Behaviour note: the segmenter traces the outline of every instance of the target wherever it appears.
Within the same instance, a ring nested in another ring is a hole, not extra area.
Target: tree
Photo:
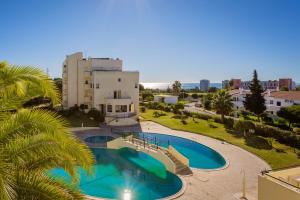
[[[181,91],[181,86],[182,86],[180,82],[176,80],[172,85],[172,90],[174,95],[179,95],[179,94]]]
[[[211,110],[212,106],[212,102],[213,96],[212,94],[206,94],[208,95],[203,95],[201,98],[201,103],[206,110]]]
[[[289,91],[288,87],[284,86],[280,88],[280,91]]]
[[[68,128],[68,123],[55,113],[49,111],[37,109],[28,109],[22,108],[22,105],[30,99],[40,96],[50,98],[54,105],[60,103],[59,93],[53,81],[43,72],[37,68],[29,67],[11,66],[6,63],[0,63],[0,156],[0,199],[5,200],[20,199],[24,200],[29,199],[43,199],[47,200],[58,199],[85,199],[73,185],[68,185],[60,181],[56,181],[47,175],[48,171],[53,168],[62,168],[70,174],[73,180],[77,180],[77,166],[81,166],[90,172],[90,167],[94,162],[93,156],[88,147],[73,135]]]
[[[54,80],[53,78],[54,82],[60,93],[61,96],[62,94],[62,78],[54,78]]]
[[[257,115],[259,119],[259,115],[263,113],[266,109],[265,102],[265,100],[262,94],[263,91],[257,76],[257,73],[255,69],[254,71],[253,78],[251,84],[250,83],[250,88],[251,94],[247,94],[245,98],[244,105],[245,109],[250,111]]]
[[[255,130],[255,127],[254,123],[248,120],[238,120],[234,125],[234,129],[238,131],[243,132],[245,138],[246,136],[247,138],[247,136],[250,131],[251,130]]]
[[[142,97],[143,101],[147,100],[148,101],[152,101],[154,99],[154,95],[152,94],[151,90],[147,90],[149,89],[145,90],[142,92]]]
[[[184,99],[188,97],[189,95],[189,94],[185,92],[181,92],[179,95],[179,96],[180,99]]]
[[[145,90],[144,85],[140,84],[139,85],[139,92],[141,92]]]
[[[218,88],[214,87],[209,87],[208,91],[209,93],[213,93],[217,92]]]
[[[217,113],[221,114],[221,119],[224,124],[224,116],[229,114],[232,110],[233,106],[232,100],[230,94],[225,90],[219,90],[213,97],[213,101],[212,103],[213,107],[217,112]]]
[[[292,106],[286,107],[282,107],[277,113],[278,116],[283,118],[287,120],[289,123],[289,128],[290,128],[292,123],[300,123],[300,105],[294,105]]]

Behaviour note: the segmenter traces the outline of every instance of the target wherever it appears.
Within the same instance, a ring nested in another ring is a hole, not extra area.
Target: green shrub
[[[196,118],[205,120],[212,119],[212,116],[207,114],[199,113],[195,113],[195,116]]]
[[[100,122],[104,122],[104,116],[99,112],[101,111],[99,111],[94,108],[92,108],[92,110],[91,108],[87,114],[88,116],[93,118],[95,120]]]
[[[187,121],[183,119],[181,121],[185,126],[187,123]]]
[[[157,118],[162,116],[166,116],[166,113],[162,112],[154,111],[153,114],[153,116]]]
[[[168,105],[164,107],[164,111],[167,112],[171,112],[171,106]]]
[[[280,129],[280,128],[267,125],[258,123],[256,124],[255,125],[255,134],[265,137],[270,137],[274,138],[279,142],[283,144],[285,144],[292,147],[300,148],[300,144],[299,135],[297,135],[293,133],[290,131]]]
[[[194,99],[197,99],[199,97],[198,94],[195,93],[190,96]]]
[[[146,106],[145,108],[144,106],[140,108],[141,112],[144,113],[146,112]]]
[[[234,129],[240,133],[244,134],[245,137],[249,136],[248,132],[249,134],[251,131],[255,131],[255,125],[252,121],[246,120],[239,120],[234,123]]]
[[[234,119],[232,118],[224,118],[224,122],[225,128],[230,129],[232,129],[234,126]]]
[[[219,115],[215,115],[212,117],[216,123],[223,123],[221,117]]]

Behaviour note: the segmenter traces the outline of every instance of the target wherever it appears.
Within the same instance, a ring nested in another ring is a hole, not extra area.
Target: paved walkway
[[[257,176],[261,170],[270,169],[270,167],[266,162],[254,155],[236,146],[226,143],[224,144],[220,141],[204,136],[188,132],[173,130],[153,122],[141,122],[141,127],[144,132],[161,133],[183,137],[196,141],[212,148],[217,151],[229,162],[229,166],[223,170],[213,171],[208,171],[196,169],[193,169],[194,175],[190,177],[183,177],[187,184],[187,188],[184,194],[177,199],[188,200],[237,200],[242,190],[242,177],[243,179],[242,171],[244,170],[246,174],[246,193],[249,200],[257,199],[257,183],[258,179]]]
[[[185,193],[177,199],[184,200],[234,200],[239,199],[242,189],[242,181],[243,175],[242,171],[245,171],[246,177],[246,195],[249,200],[257,200],[257,188],[258,174],[263,170],[270,169],[269,165],[264,161],[256,156],[236,146],[226,143],[204,136],[188,132],[173,130],[153,122],[147,122],[140,122],[140,129],[144,132],[160,133],[178,136],[193,140],[212,148],[220,153],[226,160],[230,164],[225,168],[220,170],[210,171],[197,169],[193,169],[193,176],[183,177],[187,185]],[[79,128],[71,130],[75,131],[79,131],[83,134],[76,134],[82,138],[85,138],[86,136],[83,131],[89,128]],[[102,134],[107,134],[105,130]],[[89,134],[93,135],[96,133],[91,133]]]

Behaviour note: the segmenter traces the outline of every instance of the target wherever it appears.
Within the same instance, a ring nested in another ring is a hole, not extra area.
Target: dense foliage
[[[84,198],[72,184],[67,185],[60,181],[50,178],[47,174],[50,169],[59,167],[62,168],[70,174],[75,182],[77,179],[77,166],[81,166],[90,172],[90,167],[94,161],[92,154],[86,145],[80,142],[70,131],[67,123],[63,119],[53,112],[39,109],[27,108],[23,108],[23,104],[34,98],[39,97],[49,98],[54,105],[60,102],[59,93],[53,81],[47,75],[37,68],[29,67],[11,66],[6,63],[0,63],[0,168],[0,200],[28,199],[33,200],[71,199],[71,200]]]
[[[289,121],[289,127],[290,127],[292,123],[300,123],[300,105],[295,105],[287,107],[282,107],[277,113],[278,116],[283,118]]]

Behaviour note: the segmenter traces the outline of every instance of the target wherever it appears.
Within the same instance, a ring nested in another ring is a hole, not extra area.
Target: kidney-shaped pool
[[[163,134],[151,133],[141,132],[136,135],[142,140],[144,139],[149,142],[154,144],[155,143],[160,146],[165,147],[171,145],[182,154],[189,159],[190,167],[204,169],[215,169],[222,168],[226,163],[225,159],[216,151],[204,145],[194,141],[180,137]]]

